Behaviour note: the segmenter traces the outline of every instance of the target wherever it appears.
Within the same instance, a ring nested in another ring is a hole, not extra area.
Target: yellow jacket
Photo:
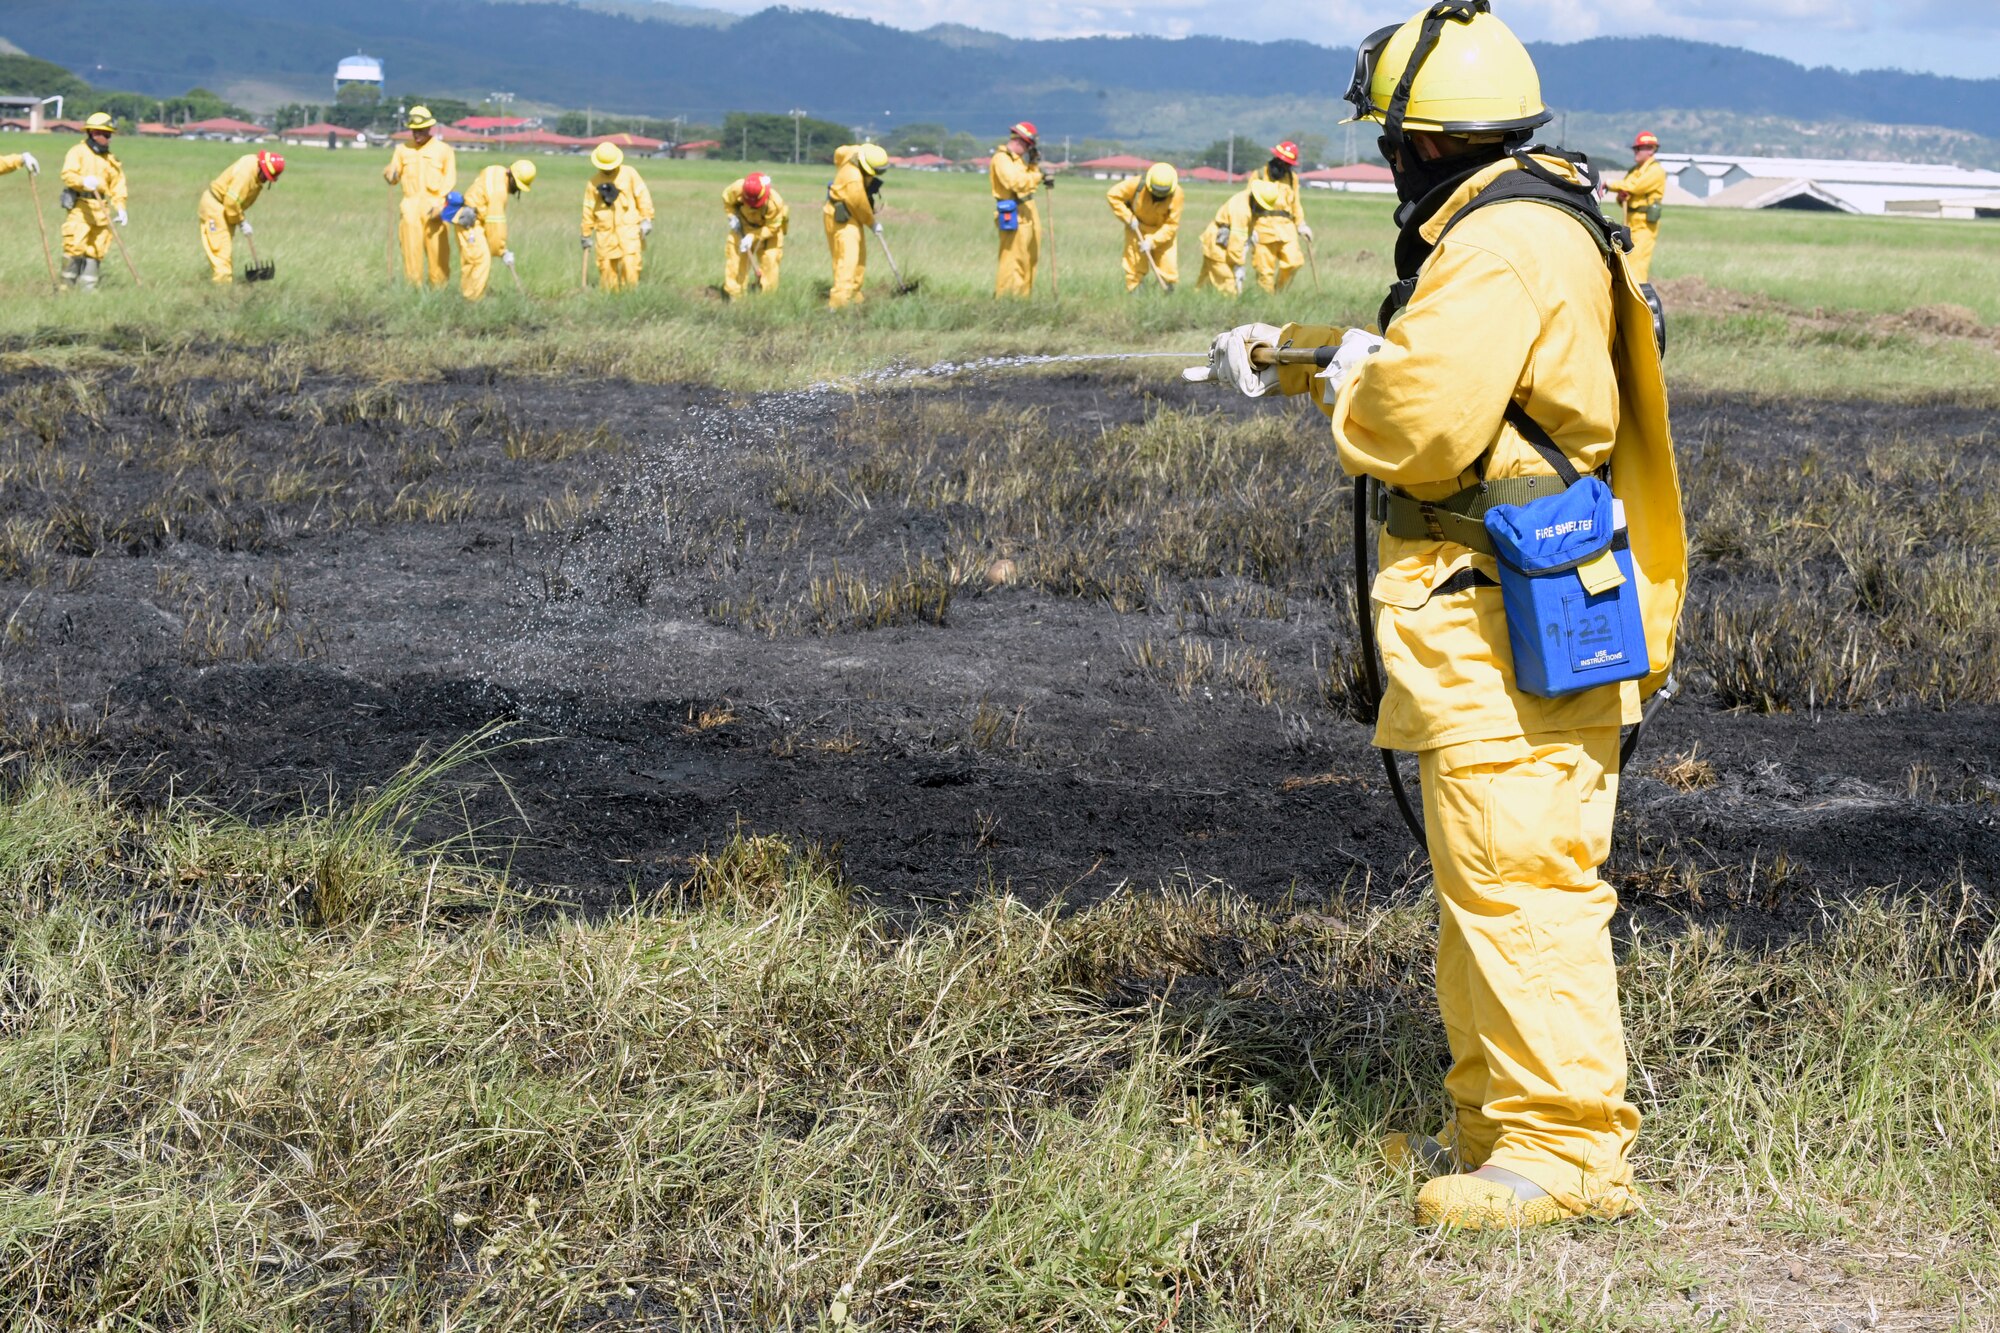
[[[1648,207],[1663,203],[1667,180],[1665,170],[1656,158],[1633,167],[1614,189],[1622,195],[1628,225],[1635,222],[1644,224],[1644,214]]]
[[[508,167],[501,165],[492,165],[480,170],[464,194],[465,205],[473,211],[490,251],[497,255],[507,251],[508,232],[507,209],[510,198]]]
[[[100,182],[97,192],[102,202],[114,210],[124,208],[128,201],[126,182],[121,162],[108,152],[100,156],[91,149],[86,140],[73,146],[66,154],[61,174],[62,185],[80,195],[86,194],[85,177],[96,176]]]
[[[739,221],[744,234],[761,244],[768,244],[786,234],[789,228],[789,210],[778,191],[772,186],[763,208],[751,208],[743,202],[742,179],[727,186],[722,196],[725,211]]]
[[[383,174],[386,182],[402,185],[404,201],[420,201],[426,216],[430,215],[443,205],[444,197],[456,187],[455,151],[440,137],[433,135],[421,148],[411,143],[398,144]]]
[[[1303,207],[1303,198],[1298,173],[1293,169],[1284,180],[1277,182],[1286,193],[1286,200],[1281,206],[1282,212],[1289,214],[1290,223],[1303,226],[1307,221]],[[1269,163],[1252,173],[1248,179],[1252,181],[1272,181]],[[1285,220],[1274,213],[1258,214],[1260,224],[1266,218],[1272,219],[1272,225],[1282,225]]]
[[[1547,700],[1515,689],[1504,613],[1496,592],[1432,595],[1432,590],[1468,567],[1495,577],[1494,560],[1455,543],[1381,535],[1373,602],[1387,680],[1376,744],[1406,750],[1637,721],[1640,698],[1659,685],[1672,658],[1687,569],[1685,535],[1662,376],[1648,308],[1619,256],[1612,267],[1577,220],[1531,200],[1482,207],[1454,228],[1420,269],[1414,296],[1384,334],[1386,344],[1350,375],[1329,404],[1311,367],[1286,367],[1280,378],[1283,391],[1311,391],[1329,417],[1343,470],[1376,478],[1420,499],[1441,499],[1479,480],[1548,474],[1550,467],[1503,418],[1509,402],[1519,402],[1581,472],[1611,465],[1611,485],[1624,504],[1654,672],[1648,679]],[[1481,188],[1516,165],[1509,159],[1476,173],[1421,226],[1427,241]],[[1299,346],[1326,345],[1340,330],[1290,325],[1283,334]],[[1576,180],[1567,162],[1542,157],[1543,164]]]
[[[1203,242],[1212,242],[1218,229],[1225,228],[1229,230],[1228,242],[1222,247],[1231,266],[1243,266],[1252,226],[1252,211],[1249,191],[1246,187],[1230,197],[1215,214]]]
[[[835,154],[836,172],[828,188],[825,215],[834,218],[836,203],[845,204],[850,224],[872,227],[876,219],[866,187],[867,178],[858,163],[858,145],[848,145],[837,149]]]
[[[1001,147],[992,154],[989,173],[992,196],[997,201],[1016,200],[1025,206],[1030,204],[1042,181],[1041,169],[1029,163],[1005,147]]]
[[[1128,231],[1135,221],[1142,233],[1152,238],[1157,248],[1167,248],[1175,243],[1185,204],[1185,192],[1178,186],[1164,199],[1156,198],[1146,186],[1143,177],[1133,177],[1114,184],[1106,194],[1110,209]]]
[[[222,208],[225,224],[232,229],[241,224],[245,212],[260,197],[264,184],[257,170],[258,155],[253,153],[239,158],[214,179],[207,188],[208,195]]]
[[[651,221],[655,215],[650,193],[643,180],[631,166],[622,163],[614,172],[594,171],[584,190],[580,234],[602,236],[615,230],[630,247],[638,244],[638,223],[642,220]],[[608,206],[603,203],[598,187],[605,184],[616,184],[618,192],[614,202]]]

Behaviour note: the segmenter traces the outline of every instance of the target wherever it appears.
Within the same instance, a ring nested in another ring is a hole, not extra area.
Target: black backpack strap
[[[1519,403],[1511,400],[1503,416],[1554,470],[1566,487],[1576,485],[1582,477],[1545,429],[1529,415]]]

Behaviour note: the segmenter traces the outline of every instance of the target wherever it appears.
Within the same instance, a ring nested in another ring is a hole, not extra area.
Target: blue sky
[[[2000,0],[1918,0],[1897,5],[1870,0],[1495,0],[1495,10],[1526,39],[1573,40],[1589,36],[1661,33],[1743,46],[1813,65],[1832,65],[1851,69],[1896,67],[1969,77],[2000,77]],[[984,0],[974,7],[959,0],[789,0],[800,7],[822,8],[912,29],[950,21],[1023,36],[1064,36],[1094,33],[1221,34],[1256,40],[1297,37],[1332,46],[1349,44],[1375,27],[1411,16],[1420,0],[1385,4],[1366,0],[1160,0],[1120,5],[1063,3],[1059,0]],[[751,12],[777,0],[688,0],[738,12]]]

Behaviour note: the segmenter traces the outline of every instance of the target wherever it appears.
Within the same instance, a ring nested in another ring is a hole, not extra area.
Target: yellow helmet
[[[1274,181],[1256,179],[1250,183],[1249,190],[1253,203],[1257,209],[1268,212],[1282,209],[1286,201],[1286,191],[1284,186]]]
[[[598,144],[593,151],[590,159],[593,166],[602,171],[614,171],[619,168],[623,161],[622,149],[614,143],[604,142]]]
[[[537,174],[536,164],[530,159],[517,159],[509,165],[508,170],[515,186],[524,193],[530,190]]]
[[[870,143],[859,145],[855,160],[862,171],[869,176],[878,176],[889,164],[889,155],[883,147],[877,144]]]
[[[436,119],[428,107],[420,104],[411,106],[407,113],[406,128],[412,131],[433,128],[436,124]]]
[[[1145,185],[1154,196],[1161,198],[1169,196],[1178,185],[1179,177],[1177,169],[1170,163],[1160,162],[1151,166],[1145,174]]]
[[[101,111],[92,114],[85,120],[84,127],[86,132],[92,132],[99,131],[107,133],[116,133],[117,129],[115,120],[107,113]]]
[[[1361,43],[1347,99],[1356,109],[1355,119],[1381,123],[1392,143],[1400,140],[1405,129],[1459,135],[1508,134],[1529,130],[1553,118],[1543,102],[1537,71],[1523,44],[1490,10],[1490,0],[1440,0],[1407,22],[1378,30]]]

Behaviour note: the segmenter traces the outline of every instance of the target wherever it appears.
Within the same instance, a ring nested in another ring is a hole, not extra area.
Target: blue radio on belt
[[[1631,556],[1622,531],[1616,531],[1614,498],[1606,483],[1588,475],[1562,492],[1518,505],[1495,505],[1483,518],[1496,552],[1517,685],[1531,695],[1554,697],[1646,675],[1651,668]]]
[[[1003,232],[1013,232],[1019,229],[1019,203],[1015,200],[1010,199],[996,201],[997,219],[998,229]]]

